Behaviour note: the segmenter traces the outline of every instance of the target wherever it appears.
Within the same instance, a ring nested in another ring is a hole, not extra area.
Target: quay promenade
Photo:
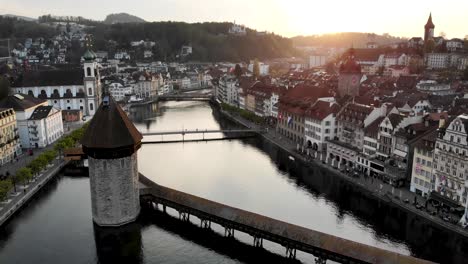
[[[405,210],[430,221],[434,224],[450,231],[455,232],[468,238],[468,231],[457,224],[445,221],[436,215],[433,215],[426,211],[424,207],[417,209],[413,203],[415,201],[423,206],[426,199],[411,192],[404,187],[396,188],[380,180],[369,177],[352,177],[329,165],[324,163],[319,159],[312,158],[304,154],[297,150],[297,144],[277,133],[275,129],[270,129],[265,133],[259,134],[273,144],[288,152],[297,161],[299,161],[308,166],[317,166],[326,170],[330,171],[333,176],[339,177],[359,188],[365,194],[380,201],[396,206],[401,210]],[[241,117],[222,110],[219,110],[223,115],[237,123],[251,129],[259,129],[262,127]]]
[[[26,185],[16,185],[16,193],[10,194],[6,201],[0,203],[0,227],[11,217],[27,203],[44,185],[60,172],[61,169],[66,166],[68,162],[61,159],[55,159],[47,168],[32,181]]]

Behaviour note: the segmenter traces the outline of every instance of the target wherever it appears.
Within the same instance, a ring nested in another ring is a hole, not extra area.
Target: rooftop
[[[141,144],[142,136],[141,134],[130,120],[126,114],[116,102],[110,97],[107,104],[101,103],[96,113],[92,119],[81,141],[83,146],[90,149],[116,149],[124,147],[135,146]]]

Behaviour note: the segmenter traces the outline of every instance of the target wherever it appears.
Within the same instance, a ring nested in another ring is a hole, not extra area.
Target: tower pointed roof
[[[435,26],[432,21],[432,14],[430,13],[428,20],[425,26],[425,28],[435,28]]]
[[[106,96],[91,121],[81,140],[83,148],[88,155],[98,152],[107,152],[106,154],[110,153],[114,156],[118,156],[118,151],[124,149],[136,151],[141,145],[142,135],[136,128],[125,112],[121,108],[112,98],[111,96]]]

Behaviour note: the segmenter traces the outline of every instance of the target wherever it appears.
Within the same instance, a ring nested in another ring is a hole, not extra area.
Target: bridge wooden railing
[[[209,228],[212,221],[225,227],[225,236],[234,236],[234,229],[254,236],[254,246],[261,246],[263,238],[285,246],[288,257],[295,258],[296,249],[309,253],[323,260],[331,260],[343,263],[431,263],[427,261],[345,239],[278,220],[212,201],[172,189],[158,185],[140,174],[140,181],[145,187],[141,189],[140,194],[143,207],[157,209],[157,204],[161,204],[164,208],[168,206],[179,211],[181,220],[189,221],[191,215],[198,217],[201,221],[202,227]]]

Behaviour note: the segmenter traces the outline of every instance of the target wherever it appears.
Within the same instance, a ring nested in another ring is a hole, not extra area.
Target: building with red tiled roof
[[[332,91],[325,86],[312,86],[304,84],[300,84],[292,88],[287,90],[285,94],[279,99],[278,110],[278,124],[277,128],[279,133],[291,139],[301,145],[304,145],[304,119],[306,110],[317,101],[318,98],[327,97],[332,97]]]
[[[311,149],[315,151],[322,152],[326,151],[327,141],[335,138],[336,132],[336,115],[340,109],[339,105],[335,103],[333,98],[333,100],[319,100],[313,105],[305,111],[305,135],[306,147]]]

